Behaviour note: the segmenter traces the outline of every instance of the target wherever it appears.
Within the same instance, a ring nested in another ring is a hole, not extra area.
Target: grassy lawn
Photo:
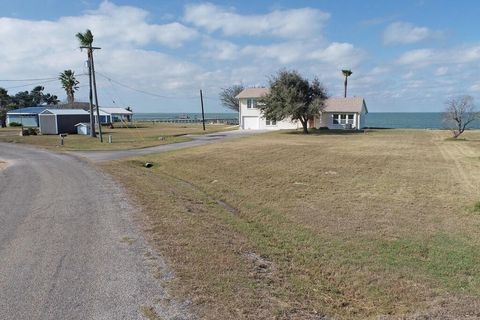
[[[201,134],[229,130],[233,126],[221,125],[207,125],[205,133],[201,124],[170,124],[143,122],[129,127],[123,126],[119,126],[113,129],[103,128],[104,138],[104,143],[100,143],[99,139],[93,139],[87,136],[73,134],[66,137],[64,141],[65,143],[61,150],[116,150],[138,148],[142,148],[171,143],[181,142],[191,140],[184,135],[191,134]],[[0,142],[23,143],[42,147],[60,149],[60,138],[56,135],[49,135],[27,136],[23,137],[19,136],[20,128],[6,128],[0,130]],[[112,135],[112,144],[108,143],[108,135]]]
[[[201,319],[318,319],[323,314],[337,319],[390,318],[397,320],[399,316],[445,318],[480,317],[480,214],[478,209],[480,198],[480,131],[467,132],[463,141],[447,141],[448,132],[431,130],[378,130],[363,134],[316,133],[306,136],[296,133],[276,132],[189,149],[108,163],[103,166],[123,183],[137,203],[144,208],[145,226],[160,254],[166,257],[176,276],[170,285],[179,295],[189,297]],[[154,162],[154,168],[146,169],[140,165],[145,161]]]

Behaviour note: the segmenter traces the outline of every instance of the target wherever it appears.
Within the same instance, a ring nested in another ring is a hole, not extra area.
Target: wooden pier
[[[143,119],[135,120],[139,122],[165,123],[172,123],[195,124],[202,123],[202,119],[200,118],[156,118],[158,119],[146,120],[148,119]],[[205,118],[205,123],[208,124],[224,124],[237,125],[240,123],[239,122],[238,118],[231,118],[227,119],[223,118]]]

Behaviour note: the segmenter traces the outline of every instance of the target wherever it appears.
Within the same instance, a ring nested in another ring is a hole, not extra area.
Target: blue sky
[[[224,87],[239,83],[249,86],[263,86],[268,84],[268,77],[282,68],[296,69],[309,78],[318,77],[325,85],[332,96],[342,95],[343,87],[341,68],[352,68],[353,74],[349,80],[349,95],[364,96],[371,112],[407,111],[424,112],[442,110],[444,101],[451,95],[469,94],[480,100],[480,42],[476,33],[480,26],[477,19],[480,6],[476,1],[407,0],[403,1],[210,1],[63,1],[55,0],[33,1],[1,1],[2,15],[0,24],[0,80],[51,78],[67,68],[75,70],[82,84],[76,99],[86,101],[85,53],[77,48],[75,33],[90,28],[95,36],[95,44],[103,48],[96,53],[100,101],[102,105],[132,106],[136,112],[195,112],[199,110],[198,90],[203,88],[206,98],[206,109],[210,112],[227,111],[219,105],[218,92]],[[22,82],[0,81],[0,86],[8,88],[10,93],[28,89],[38,82],[64,100],[65,94],[57,81],[28,81]],[[153,94],[149,95],[131,89],[139,89]]]

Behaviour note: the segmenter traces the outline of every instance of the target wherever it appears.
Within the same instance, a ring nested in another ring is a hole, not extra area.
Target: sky
[[[348,96],[364,96],[370,112],[442,112],[446,98],[459,95],[472,95],[480,104],[480,41],[478,37],[480,5],[476,0],[420,0],[379,0],[255,1],[196,1],[118,0],[114,1],[82,0],[76,1],[54,0],[0,0],[0,85],[13,94],[39,84],[66,101],[65,93],[56,77],[65,69],[74,69],[80,83],[76,101],[88,101],[88,82],[85,51],[80,50],[75,34],[90,28],[94,35],[94,45],[102,48],[94,52],[100,106],[132,106],[135,112],[200,112],[199,90],[203,89],[206,112],[227,112],[218,99],[221,89],[236,84],[247,86],[268,86],[269,79],[281,69],[296,70],[309,79],[318,78],[327,89],[330,96],[343,96],[342,68],[354,71],[349,79]]]

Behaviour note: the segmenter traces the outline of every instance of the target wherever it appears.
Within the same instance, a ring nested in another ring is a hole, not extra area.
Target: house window
[[[266,119],[266,125],[269,126],[276,126],[277,122],[276,124],[276,120],[270,119]]]
[[[347,123],[350,124],[354,124],[354,114],[348,114],[348,118]]]
[[[333,114],[333,124],[339,124],[343,125],[348,124],[354,124],[354,114]]]
[[[339,124],[339,120],[340,116],[339,114],[333,114],[333,124]]]
[[[257,101],[254,99],[247,99],[247,108],[256,108],[257,104]]]

